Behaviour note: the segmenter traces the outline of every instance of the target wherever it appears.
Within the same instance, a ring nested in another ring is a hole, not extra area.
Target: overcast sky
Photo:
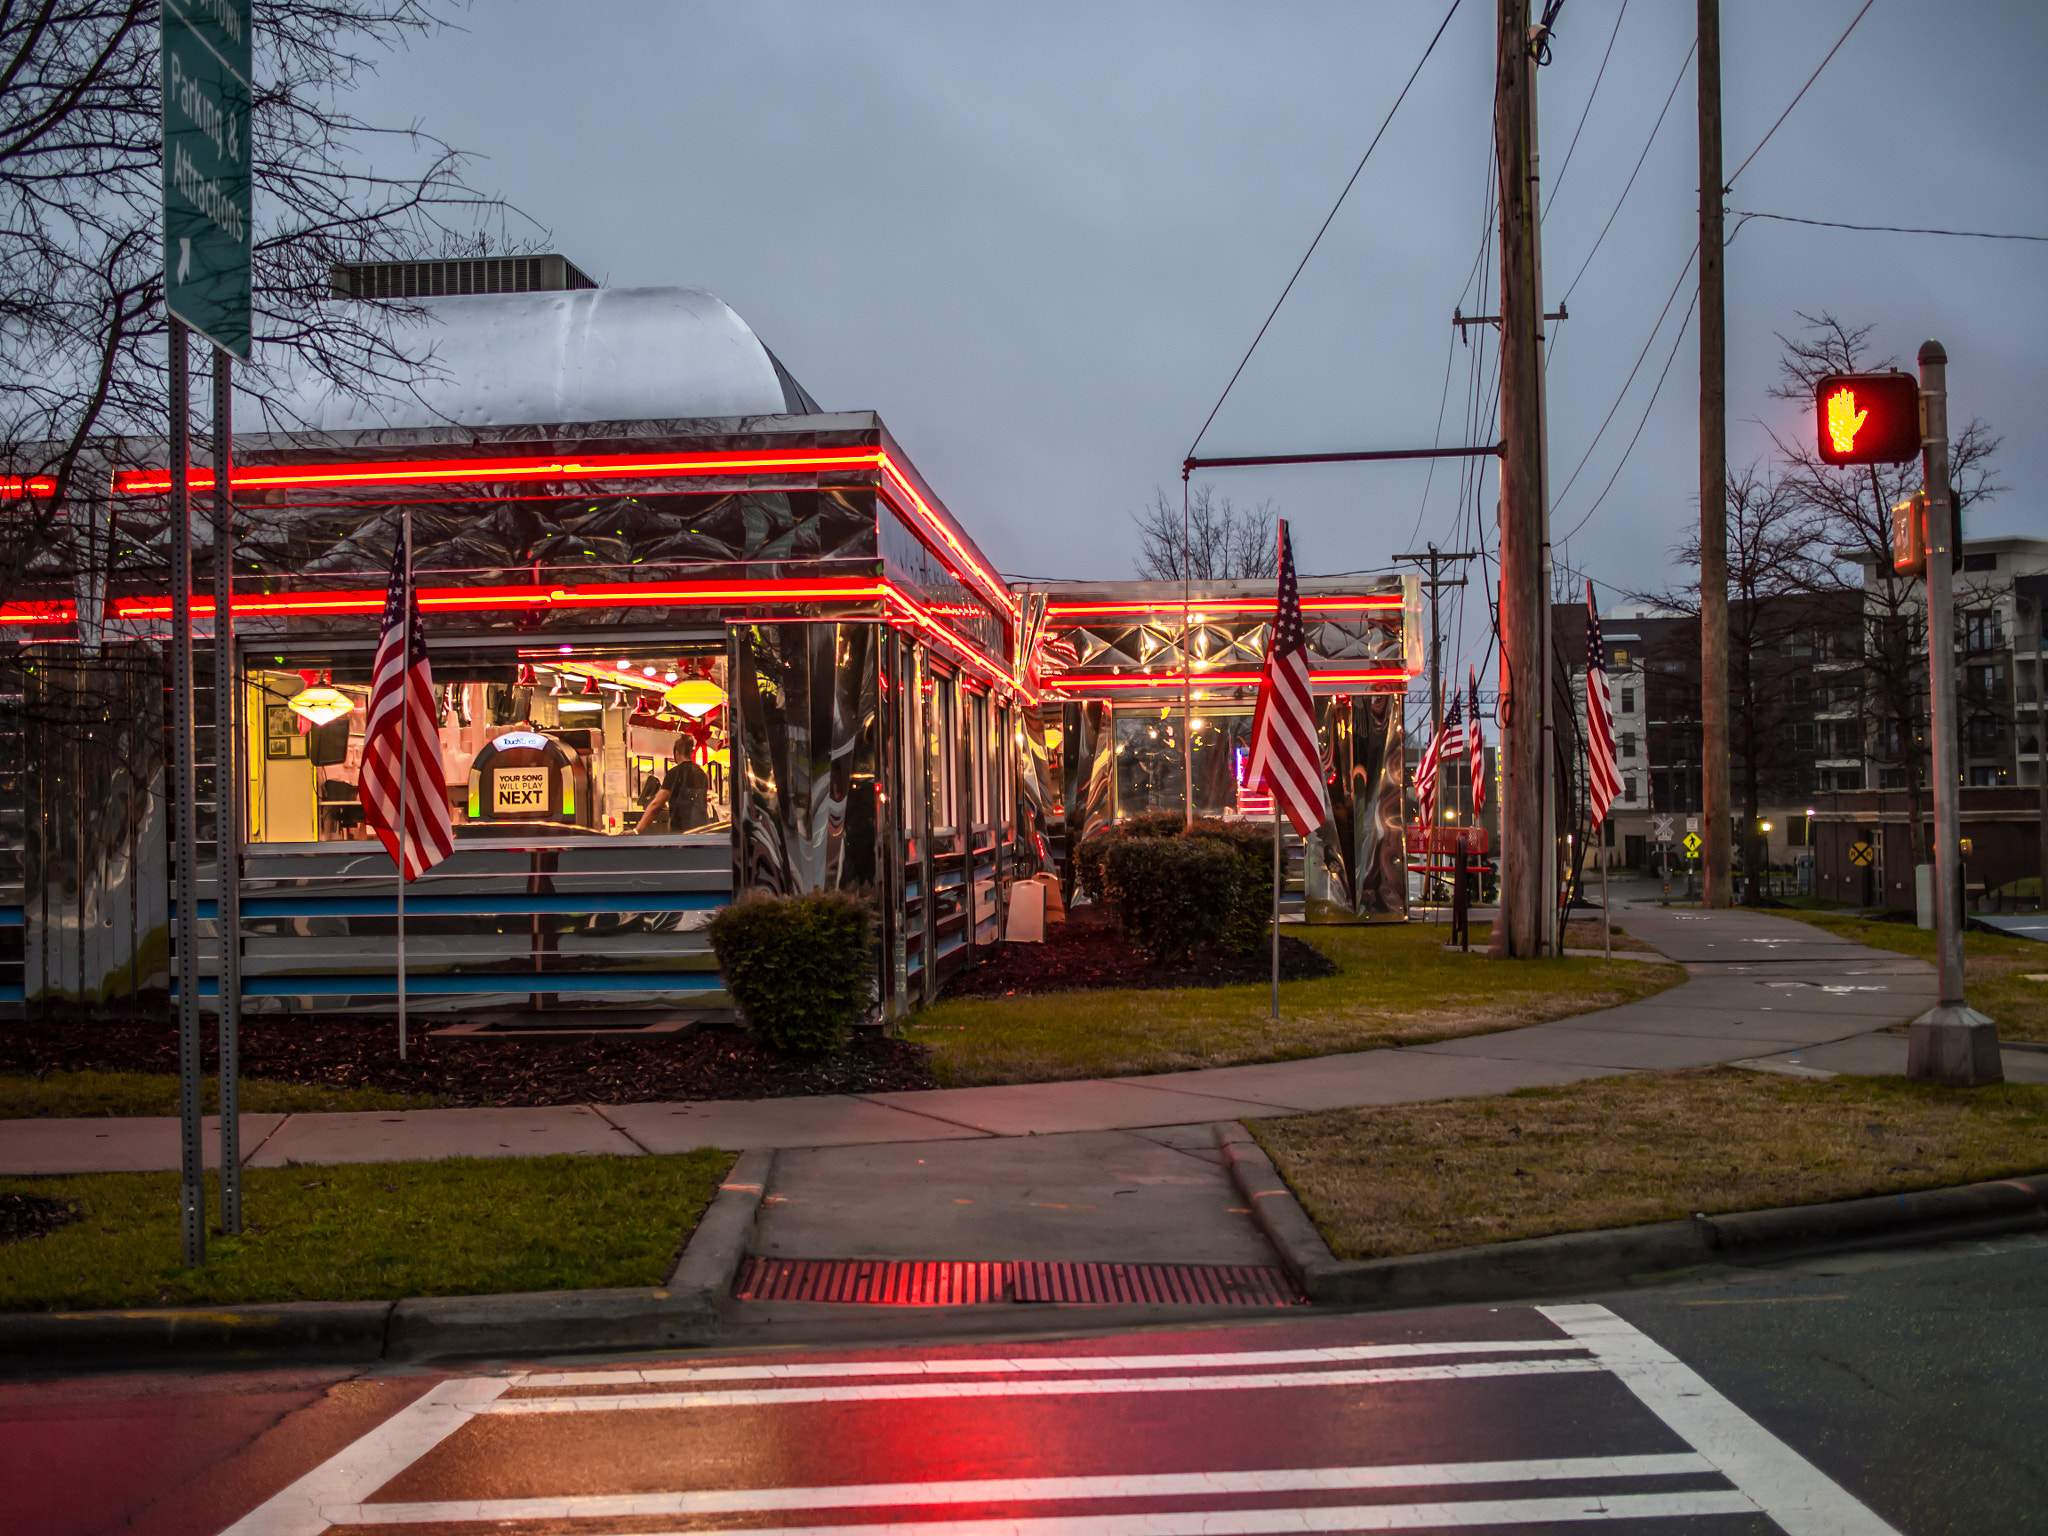
[[[374,121],[413,120],[481,157],[474,174],[553,230],[553,245],[607,284],[704,286],[732,304],[827,408],[874,409],[1004,571],[1090,579],[1132,574],[1132,517],[1162,488],[1177,500],[1180,461],[1449,3],[898,3],[780,0],[711,4],[491,1],[450,32],[388,62],[357,104]],[[1468,406],[1470,352],[1454,347],[1453,306],[1472,312],[1490,153],[1493,5],[1466,0],[1203,444],[1206,453],[1426,446],[1443,442],[1492,440]],[[1880,0],[1730,194],[1729,207],[1844,221],[2047,234],[2048,6]],[[1738,465],[1770,455],[1768,432],[1805,433],[1804,414],[1769,397],[1778,343],[1806,311],[1874,325],[1875,356],[1907,365],[1929,334],[1949,349],[1953,420],[1980,414],[2005,436],[2002,495],[1968,531],[2044,533],[2048,245],[1841,232],[1753,221],[1727,249],[1729,456]],[[1697,509],[1697,333],[1673,346],[1694,285],[1687,279],[1611,423],[1594,443],[1696,240],[1696,89],[1689,69],[1631,193],[1570,298],[1549,373],[1555,528],[1561,543],[1612,478],[1614,488],[1569,543],[1569,558],[1613,595],[1670,581],[1669,550]],[[1572,285],[1629,176],[1693,41],[1691,4],[1617,0],[1567,0],[1540,87],[1548,308]],[[1458,466],[1409,465],[1219,472],[1216,489],[1242,501],[1270,498],[1293,520],[1305,572],[1376,567],[1425,540],[1462,545]],[[1726,167],[1739,167],[1855,14],[1862,0],[1729,0],[1723,7]],[[1623,464],[1668,358],[1661,394]]]

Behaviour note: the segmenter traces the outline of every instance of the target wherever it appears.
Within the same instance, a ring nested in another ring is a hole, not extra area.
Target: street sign
[[[1652,816],[1652,832],[1653,840],[1659,842],[1669,842],[1673,840],[1675,831],[1674,817],[1666,814]]]
[[[1868,867],[1874,862],[1874,850],[1872,845],[1865,841],[1857,841],[1849,846],[1848,855],[1851,864],[1857,867]]]
[[[1684,850],[1689,857],[1698,855],[1702,846],[1700,837],[1695,833],[1688,833],[1683,842]]]
[[[1686,830],[1688,834],[1695,834],[1700,831],[1701,821],[1699,816],[1694,815],[1686,817]]]
[[[251,356],[251,291],[252,179],[249,133],[252,92],[251,0],[162,0],[164,281],[169,312],[218,348],[246,361]]]

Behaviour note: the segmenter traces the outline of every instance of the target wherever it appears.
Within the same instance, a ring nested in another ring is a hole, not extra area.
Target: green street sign
[[[249,134],[252,93],[251,0],[162,0],[164,277],[169,312],[218,347],[245,361],[251,354],[251,291],[252,179]]]

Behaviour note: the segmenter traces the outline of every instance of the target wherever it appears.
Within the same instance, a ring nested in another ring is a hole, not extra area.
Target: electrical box
[[[1894,574],[1924,578],[1927,568],[1927,515],[1928,499],[1925,492],[1917,492],[1895,503],[1891,510],[1891,539]]]

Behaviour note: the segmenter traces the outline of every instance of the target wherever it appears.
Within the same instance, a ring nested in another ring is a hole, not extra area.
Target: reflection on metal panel
[[[1090,835],[1110,825],[1116,819],[1116,723],[1113,703],[1106,701],[1068,702],[1063,706],[1066,828],[1067,847],[1070,851]]]
[[[878,537],[890,576],[950,628],[980,648],[989,657],[1001,662],[1009,656],[1004,622],[985,601],[967,588],[885,502],[878,501],[875,508]]]
[[[164,781],[163,677],[160,659],[152,647],[118,646],[87,657],[72,647],[34,647],[20,658],[22,688],[17,713],[21,805],[18,841],[23,919],[22,997],[29,1006],[61,1002],[99,1004],[164,986],[169,942]],[[211,730],[198,732],[203,794],[210,796]],[[210,805],[202,807],[201,836],[210,839]]]
[[[877,624],[793,622],[732,627],[731,696],[735,708],[736,892],[760,891],[788,895],[874,884],[877,864]]]
[[[1318,701],[1318,722],[1332,802],[1332,821],[1309,841],[1304,858],[1305,916],[1310,923],[1348,923],[1405,919],[1407,909],[1402,810],[1403,750],[1400,697],[1389,694],[1340,696]]]

